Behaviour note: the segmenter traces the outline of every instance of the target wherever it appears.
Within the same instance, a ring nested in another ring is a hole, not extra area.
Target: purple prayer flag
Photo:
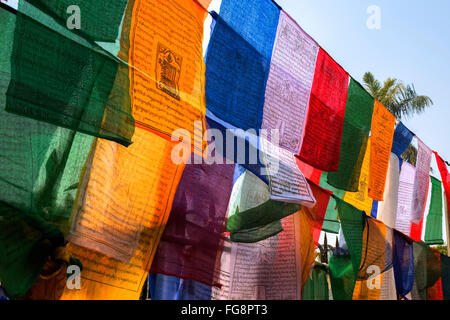
[[[216,260],[220,258],[223,247],[225,227],[225,221],[229,199],[231,194],[235,165],[214,163],[210,165],[204,164],[187,164],[175,196],[171,213],[166,227],[159,244],[151,269],[151,273],[158,273],[196,281],[212,286],[220,286],[215,278]]]

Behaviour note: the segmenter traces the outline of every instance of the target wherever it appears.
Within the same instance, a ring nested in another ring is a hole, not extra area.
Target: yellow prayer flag
[[[365,212],[366,214],[370,216],[373,202],[373,199],[370,198],[368,194],[369,182],[369,171],[371,151],[370,137],[368,140],[363,162],[361,169],[361,175],[360,175],[358,191],[356,192],[346,192],[343,200],[358,209]]]

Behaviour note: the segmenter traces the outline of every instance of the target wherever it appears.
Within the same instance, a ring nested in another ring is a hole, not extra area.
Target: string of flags
[[[0,1],[0,168],[0,282],[0,299],[140,299],[145,285],[148,289],[147,297],[156,300],[225,300],[230,299],[291,300],[450,300],[450,258],[432,246],[447,243],[442,229],[449,227],[450,178],[446,162],[376,100],[273,0],[222,0],[219,13],[207,11],[211,0],[173,0],[67,1]],[[203,53],[204,22],[209,13],[212,19],[211,34],[205,57]],[[402,155],[416,139],[417,157],[415,166],[403,160]],[[319,244],[322,232],[338,234],[335,247]],[[442,180],[429,175],[434,153]],[[329,259],[318,261],[317,248],[331,254]]]

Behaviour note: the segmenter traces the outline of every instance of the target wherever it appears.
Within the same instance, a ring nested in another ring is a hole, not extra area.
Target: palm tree
[[[420,114],[429,106],[433,105],[433,101],[427,96],[417,94],[414,85],[404,85],[402,81],[394,78],[389,78],[384,81],[383,85],[374,76],[371,72],[366,72],[362,78],[366,88],[373,97],[379,101],[399,120]],[[402,156],[403,159],[416,166],[417,149],[410,145]]]

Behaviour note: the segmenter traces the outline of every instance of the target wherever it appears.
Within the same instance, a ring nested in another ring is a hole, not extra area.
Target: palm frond
[[[421,95],[417,95],[414,85],[409,85],[400,91],[399,97],[400,97],[397,107],[401,113],[401,117],[409,117],[415,114],[419,114],[423,112],[429,106],[433,105],[432,99],[427,96]]]
[[[386,79],[379,93],[381,97],[386,97],[393,91],[397,84],[397,79],[393,78],[389,78],[387,79]]]
[[[404,85],[401,82],[394,78],[388,78],[384,83],[384,85],[380,92],[379,97],[379,101],[395,115],[396,111],[394,107],[398,102],[398,96],[400,92],[404,89]]]
[[[381,89],[381,83],[377,80],[375,79],[374,75],[370,72],[366,72],[363,77],[363,81],[365,85],[366,88],[369,92],[375,99],[379,99],[379,93]]]
[[[385,80],[382,87],[380,81],[376,80],[374,76],[371,72],[366,72],[362,78],[366,88],[372,96],[383,104],[396,118],[400,120],[404,117],[409,117],[415,114],[420,114],[429,106],[433,105],[433,101],[428,96],[422,95],[418,95],[413,84],[405,86],[402,82],[395,78],[389,78]]]

